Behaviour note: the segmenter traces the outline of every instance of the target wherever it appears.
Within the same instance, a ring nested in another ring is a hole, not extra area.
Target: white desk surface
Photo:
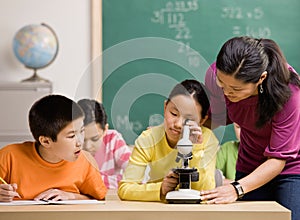
[[[168,204],[157,202],[146,202],[124,201],[120,201],[115,191],[110,190],[107,195],[105,204],[89,205],[44,205],[22,206],[0,206],[0,220],[54,220],[58,219],[71,220],[103,220],[107,219],[112,220],[132,220],[136,219],[149,220],[161,219],[184,220],[192,220],[196,219],[215,220],[219,219],[226,220],[291,220],[291,212],[287,209],[275,202],[236,202],[231,204],[217,205],[195,204]]]

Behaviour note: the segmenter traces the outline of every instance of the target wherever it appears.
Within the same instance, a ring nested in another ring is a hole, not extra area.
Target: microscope
[[[189,160],[193,158],[192,151],[193,145],[189,138],[190,134],[190,127],[186,124],[188,120],[186,120],[184,124],[182,138],[178,141],[177,146],[178,153],[177,154],[176,162],[182,161],[182,166],[173,169],[173,172],[179,174],[179,186],[178,190],[173,191],[166,193],[166,201],[170,203],[201,203],[200,195],[200,191],[191,189],[191,182],[195,182],[199,180],[199,173],[196,168],[189,168]]]

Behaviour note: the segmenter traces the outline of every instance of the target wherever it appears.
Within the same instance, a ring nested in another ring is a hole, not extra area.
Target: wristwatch
[[[239,199],[243,197],[244,195],[245,194],[243,189],[239,182],[235,181],[230,183],[234,188],[237,194],[238,198]]]

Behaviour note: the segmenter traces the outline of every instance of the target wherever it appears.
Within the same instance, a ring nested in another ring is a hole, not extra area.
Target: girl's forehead
[[[201,111],[202,109],[200,105],[192,96],[178,95],[177,95],[170,100],[170,107],[174,108],[179,111],[181,115],[188,117],[192,117],[189,119],[197,120],[195,119],[201,118]]]
[[[173,97],[172,97],[170,101],[174,104],[178,105],[178,106],[186,104],[191,104],[195,102],[194,98],[190,95],[177,95]]]
[[[86,125],[85,126],[85,132],[98,132],[97,126],[96,122],[92,122],[90,123]]]

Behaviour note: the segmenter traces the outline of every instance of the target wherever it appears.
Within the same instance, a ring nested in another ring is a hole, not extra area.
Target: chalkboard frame
[[[102,102],[102,64],[101,60],[102,48],[102,0],[91,0],[90,5],[91,3],[91,58],[92,62],[96,60],[97,60],[91,68],[92,68],[91,72],[92,96],[93,97],[100,102]]]

